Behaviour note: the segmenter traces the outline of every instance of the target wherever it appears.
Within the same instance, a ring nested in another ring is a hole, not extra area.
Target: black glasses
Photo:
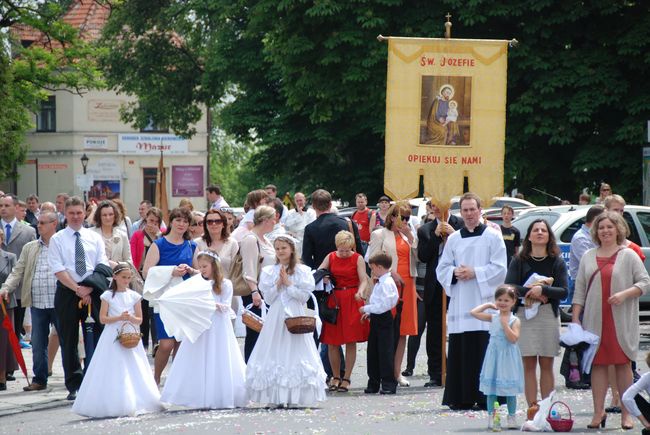
[[[47,221],[42,221],[40,220],[36,223],[40,225],[45,225],[47,224],[56,222],[55,220]]]
[[[200,222],[193,222],[191,225],[192,227],[201,226],[203,225],[203,221],[198,221]]]
[[[223,220],[221,219],[208,219],[205,221],[207,225],[215,225],[223,223]]]
[[[408,221],[409,219],[409,217],[407,216],[400,215],[399,218],[403,221]]]

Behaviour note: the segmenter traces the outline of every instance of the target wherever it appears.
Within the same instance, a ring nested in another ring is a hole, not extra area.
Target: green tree
[[[102,61],[110,85],[140,98],[124,115],[142,127],[150,117],[180,133],[192,134],[188,126],[199,120],[202,106],[214,107],[225,95],[232,95],[221,111],[219,126],[243,144],[255,139],[258,145],[251,162],[259,178],[277,182],[281,190],[328,188],[349,201],[358,190],[376,198],[382,191],[384,142],[386,67],[386,45],[375,41],[377,34],[413,37],[441,37],[443,16],[448,11],[455,15],[453,37],[466,38],[519,39],[520,45],[509,53],[507,140],[506,145],[506,187],[511,189],[516,174],[518,190],[528,193],[533,186],[576,201],[578,189],[604,179],[630,199],[637,200],[640,193],[640,148],[650,97],[650,83],[642,78],[648,76],[650,64],[650,4],[631,0],[487,2],[481,1],[326,0],[310,2],[298,0],[170,0],[163,2],[124,0],[116,4],[103,41],[111,50]]]
[[[27,150],[24,140],[25,132],[32,128],[30,113],[37,110],[41,102],[52,90],[63,88],[71,92],[82,93],[89,88],[98,87],[102,84],[99,73],[95,65],[96,49],[90,44],[79,38],[78,30],[60,20],[70,0],[44,2],[25,0],[0,0],[0,152],[4,158],[0,160],[0,179],[15,177],[15,166],[24,160]],[[27,26],[42,33],[42,40],[29,46],[24,46],[15,36],[13,30],[16,25]]]
[[[251,163],[251,157],[257,151],[254,143],[240,143],[220,129],[214,129],[211,141],[210,180],[219,185],[230,206],[235,207],[243,206],[247,193],[264,185],[264,181],[258,179]]]

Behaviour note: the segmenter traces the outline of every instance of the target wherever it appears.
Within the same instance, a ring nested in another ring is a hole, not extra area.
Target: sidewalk
[[[48,378],[47,390],[28,392],[23,391],[23,387],[27,386],[27,380],[20,369],[15,372],[16,381],[7,381],[7,391],[0,391],[0,417],[26,412],[70,406],[74,402],[66,400],[68,393],[65,387],[60,348],[53,363],[53,375]],[[22,349],[30,382],[33,378],[32,349]],[[235,329],[243,350],[244,326],[239,317]],[[149,351],[147,355],[151,366],[153,369],[153,359]]]
[[[19,413],[67,406],[71,406],[72,402],[65,399],[68,393],[65,387],[60,352],[59,350],[54,361],[53,370],[53,374],[48,380],[48,386],[46,390],[30,392],[24,392],[23,387],[27,386],[27,380],[20,369],[15,372],[16,381],[7,381],[7,391],[0,391],[0,417]],[[32,367],[32,353],[31,349],[23,349],[22,351],[26,364],[30,382],[33,376]]]

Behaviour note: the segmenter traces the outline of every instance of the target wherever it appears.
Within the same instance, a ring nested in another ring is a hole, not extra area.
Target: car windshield
[[[560,215],[559,213],[551,212],[539,212],[535,213],[527,213],[517,218],[513,222],[513,226],[517,228],[520,232],[523,238],[527,232],[528,228],[532,222],[539,219],[543,219],[547,221],[550,227],[559,219]]]

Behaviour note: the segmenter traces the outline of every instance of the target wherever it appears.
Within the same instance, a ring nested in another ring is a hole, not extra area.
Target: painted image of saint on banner
[[[471,77],[437,76],[421,76],[420,141],[420,145],[427,145],[466,146],[470,145],[471,108]]]

